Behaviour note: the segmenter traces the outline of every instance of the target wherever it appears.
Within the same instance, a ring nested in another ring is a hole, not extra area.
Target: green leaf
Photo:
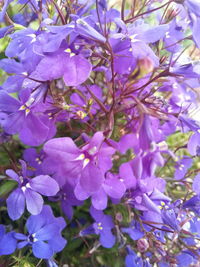
[[[9,193],[10,192],[16,187],[17,183],[14,181],[5,181],[0,187],[0,197],[1,197]]]

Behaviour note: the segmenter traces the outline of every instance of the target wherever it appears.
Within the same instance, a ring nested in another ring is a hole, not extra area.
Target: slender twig
[[[122,0],[121,9],[121,18],[124,22],[124,18],[125,4],[126,0]]]
[[[133,21],[137,18],[144,15],[151,13],[160,9],[164,7],[170,3],[174,1],[172,0],[168,2],[159,7],[155,8],[139,14],[129,19],[125,20],[125,23],[128,23]]]

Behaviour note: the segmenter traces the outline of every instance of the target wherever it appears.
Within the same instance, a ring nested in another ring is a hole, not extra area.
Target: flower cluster
[[[0,198],[2,215],[0,229],[0,255],[5,266],[14,266],[12,261],[26,261],[37,267],[43,261],[49,266],[61,266],[65,264],[72,266],[151,266],[165,267],[169,266],[200,266],[200,177],[199,170],[200,143],[199,96],[200,62],[200,2],[196,0],[149,0],[121,1],[121,4],[103,0],[73,1],[36,0],[24,1],[5,0],[0,3],[0,21],[2,26],[0,30],[0,64],[2,77],[0,81],[0,159],[2,163],[0,182]]]

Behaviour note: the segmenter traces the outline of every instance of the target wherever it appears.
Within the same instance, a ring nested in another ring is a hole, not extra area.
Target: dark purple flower
[[[30,167],[33,167],[29,170],[28,168],[27,172],[28,176],[39,175],[44,174],[48,174],[47,172],[45,173],[43,166],[43,164],[42,164],[45,157],[45,153],[42,150],[38,153],[36,149],[34,148],[27,148],[26,150],[25,148],[23,155],[23,159],[27,162]]]
[[[194,212],[198,215],[200,215],[200,196],[198,195],[196,196],[194,196],[188,200],[183,204],[183,208],[187,208]]]
[[[138,222],[134,220],[130,223],[129,227],[122,227],[121,229],[123,233],[127,233],[130,237],[131,239],[136,240],[137,240],[143,237],[144,235],[144,234],[141,230],[141,228],[139,222]]]
[[[110,248],[115,244],[115,237],[112,233],[111,229],[114,228],[114,223],[113,225],[112,217],[108,215],[105,215],[102,211],[98,211],[92,207],[91,206],[90,213],[95,220],[95,223],[94,223],[90,226],[87,228],[81,231],[80,234],[82,236],[89,234],[95,234],[100,235],[100,242],[103,247]]]
[[[15,233],[15,238],[20,241],[17,246],[19,250],[27,245],[32,247],[32,250],[35,257],[43,259],[50,259],[55,253],[60,251],[64,248],[66,244],[66,240],[62,237],[61,232],[66,225],[65,220],[61,217],[55,218],[50,207],[50,206],[45,205],[42,210],[40,214],[36,215],[33,215],[29,217],[26,223],[26,227],[29,233],[26,235],[19,233]]]
[[[61,206],[63,211],[70,221],[72,219],[73,215],[73,206],[78,206],[83,204],[83,202],[79,200],[75,197],[73,188],[70,184],[66,183],[62,188],[60,192],[59,193],[60,198],[61,202]]]
[[[125,266],[128,267],[138,267],[142,266],[146,267],[150,267],[152,266],[149,262],[149,260],[143,260],[141,257],[137,256],[137,254],[132,250],[130,246],[126,246],[128,247],[126,248],[128,253],[125,259]]]
[[[173,209],[163,209],[161,215],[162,213],[162,219],[164,223],[165,224],[169,226],[176,231],[179,231],[180,230],[179,221],[177,219],[177,215]]]
[[[11,193],[7,199],[7,207],[9,216],[12,220],[16,220],[20,218],[24,211],[25,207],[25,201],[28,210],[30,213],[35,215],[40,213],[42,209],[43,205],[43,200],[41,195],[48,196],[53,196],[59,191],[59,187],[56,181],[47,175],[39,175],[31,179],[27,177],[27,170],[26,163],[21,160],[20,162],[22,166],[22,171],[20,176],[14,171],[10,169],[6,170],[6,174],[18,183],[18,188]]]

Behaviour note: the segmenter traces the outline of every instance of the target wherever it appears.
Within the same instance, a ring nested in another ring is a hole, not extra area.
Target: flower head
[[[14,235],[16,239],[20,241],[17,246],[20,249],[28,245],[32,247],[32,250],[35,257],[43,259],[50,259],[55,253],[60,251],[64,248],[66,244],[66,240],[61,236],[61,232],[66,225],[65,220],[61,217],[55,218],[50,207],[50,206],[45,205],[39,215],[31,215],[28,219],[26,223],[26,227],[28,231],[28,235],[17,233]]]
[[[11,193],[7,199],[7,206],[9,215],[12,220],[16,220],[20,218],[24,211],[25,207],[25,202],[27,208],[30,213],[35,215],[40,213],[42,209],[43,205],[43,200],[41,195],[48,196],[53,196],[59,191],[59,187],[57,183],[54,179],[47,175],[39,175],[31,179],[27,175],[27,167],[24,161],[20,160],[22,168],[21,175],[19,175],[14,171],[10,169],[6,170],[6,174],[18,183],[18,188]]]

